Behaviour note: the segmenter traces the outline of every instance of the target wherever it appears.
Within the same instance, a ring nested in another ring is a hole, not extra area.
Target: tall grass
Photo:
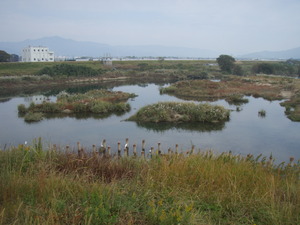
[[[288,164],[273,165],[273,159],[234,156],[228,153],[217,155],[210,152],[202,152],[191,154],[187,157],[183,154],[155,155],[150,159],[139,157],[126,157],[122,158],[82,151],[78,154],[71,151],[60,150],[55,147],[43,147],[40,140],[29,146],[22,145],[0,152],[0,224],[7,224],[300,224],[300,188],[299,179],[300,165],[293,160]]]

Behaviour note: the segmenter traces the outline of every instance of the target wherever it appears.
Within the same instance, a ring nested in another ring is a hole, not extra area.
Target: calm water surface
[[[46,144],[56,144],[62,146],[69,145],[75,147],[77,141],[81,142],[84,147],[91,149],[92,144],[100,145],[102,139],[106,139],[108,144],[115,150],[119,141],[124,145],[125,139],[129,137],[130,145],[136,143],[140,151],[142,138],[146,140],[146,147],[149,148],[152,146],[156,147],[160,141],[165,152],[169,147],[174,148],[176,143],[179,144],[179,148],[184,150],[190,148],[193,144],[198,149],[204,150],[211,149],[217,152],[230,151],[245,155],[249,153],[256,155],[261,154],[268,156],[272,153],[277,162],[286,161],[292,156],[299,160],[300,156],[300,123],[290,121],[284,114],[284,108],[279,105],[280,101],[274,101],[270,102],[260,98],[256,99],[249,96],[249,103],[241,106],[241,112],[231,111],[230,121],[223,124],[214,125],[200,124],[180,124],[176,126],[169,124],[140,124],[124,121],[126,119],[143,106],[161,101],[183,101],[171,96],[159,94],[159,86],[154,84],[150,84],[146,86],[133,85],[114,87],[113,91],[123,91],[132,93],[136,93],[138,97],[128,101],[132,107],[131,111],[120,116],[115,115],[105,118],[78,118],[70,117],[46,119],[37,123],[26,123],[23,118],[18,118],[17,106],[22,103],[29,104],[32,98],[28,97],[14,97],[4,102],[0,102],[0,146],[2,149],[13,145],[22,144],[26,141],[30,143],[36,138],[41,137]],[[237,107],[228,105],[225,101],[221,100],[211,104],[219,104],[223,105],[227,108],[234,109]],[[266,118],[259,117],[257,112],[263,109],[266,111]],[[35,96],[33,99],[40,101],[41,96]],[[53,102],[56,96],[51,96],[50,98]]]

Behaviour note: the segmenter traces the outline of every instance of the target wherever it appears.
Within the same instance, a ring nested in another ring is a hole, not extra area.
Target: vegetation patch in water
[[[206,104],[184,103],[180,102],[160,102],[160,103],[149,105],[142,108],[134,115],[127,120],[133,121],[144,122],[156,122],[154,123],[163,122],[218,122],[225,121],[229,119],[230,112],[222,106],[218,106],[214,105]]]
[[[300,94],[296,95],[298,96],[295,96],[289,100],[281,103],[282,104],[280,105],[285,107],[285,113],[289,119],[293,121],[297,121],[300,122]]]
[[[43,114],[63,113],[67,114],[74,113],[92,113],[97,114],[116,113],[120,113],[125,112],[130,110],[130,105],[124,102],[133,97],[136,95],[122,92],[115,92],[104,90],[93,90],[82,94],[75,94],[71,95],[65,92],[61,93],[57,96],[57,100],[56,103],[52,102],[44,102],[40,104],[31,103],[29,107],[27,107],[23,104],[18,106],[19,115],[25,118],[33,118],[36,113],[40,113],[39,116]]]
[[[166,93],[183,99],[192,100],[206,100],[227,99],[230,101],[237,102],[235,101],[246,103],[247,100],[242,97],[245,95],[251,95],[255,97],[262,97],[268,100],[276,100],[283,99],[283,96],[281,95],[281,91],[290,88],[292,80],[290,79],[262,77],[241,78],[239,77],[228,77],[227,79],[219,82],[215,82],[208,80],[180,81],[168,87],[161,89],[161,93]]]
[[[250,101],[246,98],[244,98],[244,96],[240,94],[234,94],[230,95],[224,99],[230,104],[233,105],[239,105],[244,104],[249,102]]]
[[[31,122],[37,122],[42,120],[43,118],[43,113],[35,112],[28,112],[24,117],[24,119],[25,121],[30,123]]]

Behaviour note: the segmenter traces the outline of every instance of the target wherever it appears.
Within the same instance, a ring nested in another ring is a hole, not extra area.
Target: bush
[[[112,105],[111,103],[100,101],[97,102],[91,106],[91,112],[96,113],[109,113],[107,112],[111,111]]]
[[[43,113],[28,112],[25,116],[24,119],[26,122],[37,122],[42,120],[43,118]]]
[[[102,69],[96,70],[86,66],[75,65],[63,64],[59,64],[61,65],[57,65],[50,67],[45,67],[38,72],[39,75],[43,75],[46,74],[50,76],[65,76],[63,75],[70,76],[96,76],[103,73],[103,71]]]
[[[25,105],[24,104],[20,104],[19,106],[18,104],[18,112],[21,114],[23,114],[27,113],[27,109]]]
[[[59,104],[55,103],[47,102],[45,102],[36,106],[39,109],[36,109],[40,112],[47,113],[56,113],[61,112],[62,109],[61,108]]]
[[[228,120],[230,112],[222,106],[218,106],[207,104],[182,103],[175,102],[162,102],[164,103],[159,103],[143,107],[133,116],[128,119],[129,120],[144,122],[178,122],[182,121],[187,122],[187,121],[194,122],[219,122]]]
[[[272,64],[268,63],[260,63],[258,64],[257,64],[252,67],[252,71],[255,73],[271,74],[275,73],[274,72],[274,66]]]
[[[241,66],[240,65],[236,65],[236,63],[233,68],[232,74],[233,73],[234,75],[243,76],[244,74],[244,72]]]

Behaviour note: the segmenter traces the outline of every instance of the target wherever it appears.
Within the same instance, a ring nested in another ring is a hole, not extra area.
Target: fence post
[[[142,152],[145,152],[145,140],[143,138],[142,143]]]
[[[118,142],[118,157],[121,157],[121,144],[122,143]]]
[[[161,155],[161,143],[159,141],[158,146],[158,155]]]
[[[124,148],[124,154],[125,156],[129,156],[129,140],[127,137],[125,141],[126,141]]]
[[[80,142],[77,142],[78,156],[79,158],[81,155],[81,147]]]
[[[108,146],[107,151],[107,156],[110,157],[111,153],[111,148],[112,147]]]
[[[134,144],[133,147],[133,154],[135,158],[137,155],[136,144]]]
[[[106,141],[104,138],[101,143],[99,151],[99,155],[105,156],[106,152]]]

